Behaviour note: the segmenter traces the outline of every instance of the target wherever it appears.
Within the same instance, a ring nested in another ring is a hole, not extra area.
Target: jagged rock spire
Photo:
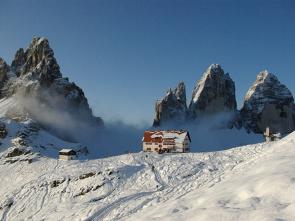
[[[16,53],[14,59],[11,64],[11,69],[17,76],[21,76],[20,75],[23,70],[23,67],[26,61],[26,55],[23,48],[20,48]]]
[[[195,118],[200,117],[206,115],[214,114],[222,112],[236,111],[237,105],[235,95],[235,83],[230,77],[228,73],[225,74],[223,70],[219,64],[211,64],[203,75],[201,79],[197,83],[194,89],[192,94],[192,98],[189,107],[190,117],[194,119]]]
[[[184,82],[182,82],[184,81],[180,82],[176,88],[175,87],[174,93],[178,101],[185,106],[186,106],[186,90]]]
[[[186,96],[185,86],[184,82],[180,82],[176,88],[174,90],[170,89],[162,100],[157,101],[155,107],[155,117],[154,121],[153,126],[159,126],[164,125],[170,123],[176,124],[178,123],[182,123],[185,121],[187,113]]]
[[[6,78],[7,80],[7,73],[8,73],[10,69],[6,62],[0,57],[0,85]]]
[[[245,97],[243,107],[241,111],[242,116],[245,127],[257,133],[263,133],[266,127],[270,127],[270,129],[277,132],[286,133],[293,131],[294,129],[293,109],[294,101],[293,95],[287,87],[281,83],[275,75],[266,70],[259,73],[255,81],[248,91]]]
[[[24,75],[31,72],[37,75],[40,79],[40,83],[43,84],[50,84],[54,79],[59,78],[62,76],[60,72],[60,69],[54,56],[54,52],[49,45],[48,39],[40,37],[34,37],[28,49],[26,50],[25,55],[25,62],[21,75]]]

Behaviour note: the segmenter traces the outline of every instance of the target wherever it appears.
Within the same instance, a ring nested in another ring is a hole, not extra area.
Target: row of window
[[[146,145],[152,145],[153,143],[146,142]],[[156,145],[159,143],[154,143]]]
[[[163,145],[173,145],[176,143],[174,142],[164,142]],[[153,143],[151,142],[147,142],[144,144],[148,145],[152,145]],[[158,145],[158,143],[154,143],[156,145]]]
[[[147,151],[151,151],[151,148],[147,148]],[[158,148],[153,149],[156,151],[158,151]]]

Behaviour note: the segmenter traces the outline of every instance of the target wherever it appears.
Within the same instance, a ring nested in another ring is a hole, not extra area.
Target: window
[[[147,148],[147,151],[151,151],[151,148]]]
[[[155,148],[155,151],[158,151],[158,148]]]
[[[152,145],[152,143],[147,142],[144,144],[148,145]]]

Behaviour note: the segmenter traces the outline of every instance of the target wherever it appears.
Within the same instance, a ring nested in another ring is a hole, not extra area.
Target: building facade
[[[160,131],[146,131],[145,130],[143,140],[142,138],[143,151],[147,152],[168,153],[181,153],[190,152],[190,147],[191,139],[188,131],[182,130],[162,130]]]
[[[77,158],[77,156],[76,151],[75,151],[72,149],[63,149],[59,151],[59,159],[62,160],[73,160]]]

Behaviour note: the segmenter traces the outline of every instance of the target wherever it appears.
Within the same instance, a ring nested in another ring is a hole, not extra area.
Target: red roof
[[[187,135],[190,141],[191,141],[188,131],[182,130],[161,130],[163,131],[158,130],[156,131],[145,131],[144,133],[143,142],[151,142],[162,143],[163,141],[166,142],[175,142],[175,139],[177,139],[181,137],[185,137]],[[168,135],[170,136],[167,136]]]

